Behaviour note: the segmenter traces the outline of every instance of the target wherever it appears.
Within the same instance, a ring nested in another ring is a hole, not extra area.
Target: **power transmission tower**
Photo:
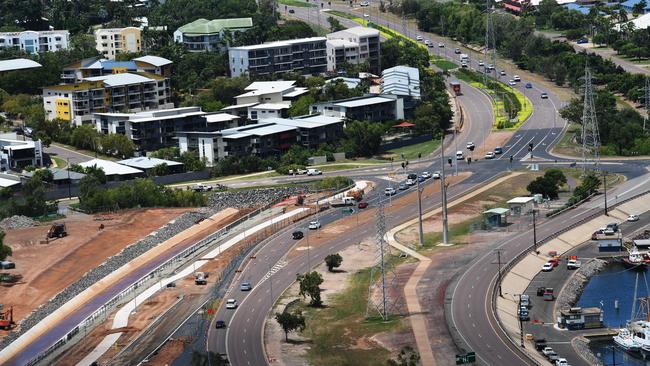
[[[496,85],[497,72],[497,47],[493,20],[494,8],[490,0],[486,0],[486,15],[485,46],[484,52],[485,56],[485,60],[484,73],[484,78],[486,87],[492,90],[493,97],[496,105],[498,105],[498,97]],[[491,65],[495,68],[493,70],[489,69],[489,65]],[[497,116],[499,113],[499,108],[496,108]],[[494,78],[490,84],[490,77]]]
[[[582,143],[583,165],[583,172],[586,172],[588,160],[592,160],[595,168],[597,168],[599,164],[599,154],[600,142],[598,126],[593,96],[592,76],[589,67],[585,67],[584,86],[584,101],[582,121]]]
[[[374,265],[371,270],[366,313],[366,318],[370,318],[372,314],[377,313],[384,321],[388,320],[390,315],[396,313],[400,312],[399,305],[401,297],[396,282],[397,278],[393,266],[389,260],[390,254],[390,247],[385,239],[385,218],[383,201],[379,205],[376,216],[376,251]]]

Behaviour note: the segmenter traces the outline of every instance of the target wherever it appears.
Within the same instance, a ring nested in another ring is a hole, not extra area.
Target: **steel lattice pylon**
[[[584,83],[584,100],[582,122],[582,137],[583,171],[586,171],[589,160],[593,161],[594,167],[598,169],[599,161],[599,154],[600,142],[598,125],[593,97],[593,93],[592,78],[590,69],[586,66],[585,70]]]
[[[496,105],[499,97],[496,92],[497,74],[498,73],[497,66],[497,49],[493,18],[494,10],[490,0],[486,0],[486,13],[485,22],[486,26],[485,35],[485,47],[484,51],[485,59],[485,64],[484,69],[488,71],[488,65],[492,65],[495,69],[483,73],[486,87],[492,90],[492,94]],[[496,111],[497,115],[499,112],[498,107]],[[492,83],[490,83],[490,77],[492,77]]]
[[[371,270],[366,313],[366,318],[370,318],[374,313],[378,313],[383,320],[387,320],[391,314],[400,313],[399,304],[401,298],[398,287],[395,282],[397,278],[392,265],[389,260],[390,252],[390,247],[385,238],[385,233],[386,229],[385,225],[384,206],[382,201],[379,205],[376,216],[376,241],[377,249],[374,264]],[[379,293],[378,299],[374,294]],[[391,301],[391,292],[393,298]]]

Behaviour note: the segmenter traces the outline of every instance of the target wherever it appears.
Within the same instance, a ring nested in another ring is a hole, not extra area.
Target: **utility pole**
[[[518,316],[519,320],[520,336],[520,344],[522,348],[525,348],[523,330],[523,323],[522,316],[520,315]],[[519,311],[521,311],[521,294],[519,294]]]
[[[501,250],[499,249],[496,250],[498,262],[498,272],[499,292],[499,296],[502,297],[503,297],[502,290],[501,275],[502,277],[501,270]]]
[[[535,253],[537,253],[537,249],[536,230],[536,212],[533,208],[532,212],[533,222],[533,241],[534,249]]]
[[[603,177],[604,195],[604,202],[605,216],[608,216],[607,196],[607,188],[606,183],[607,171],[603,170]]]
[[[424,236],[423,231],[422,214],[421,193],[419,176],[418,175],[417,184],[418,208],[418,213],[419,235],[419,243],[420,247],[424,247]]]
[[[69,201],[71,198],[71,188],[70,171],[70,162],[69,158],[66,158],[67,162],[67,171],[68,185]]]
[[[447,215],[446,192],[445,176],[444,145],[444,132],[441,135],[441,187],[442,201],[441,199],[442,207],[442,213],[443,235],[443,244],[448,244],[448,232]]]
[[[454,128],[454,141],[456,153],[458,151],[457,142],[457,134],[458,130],[456,126]],[[454,163],[455,169],[455,174],[457,177],[458,173],[458,163],[457,159],[455,165]]]

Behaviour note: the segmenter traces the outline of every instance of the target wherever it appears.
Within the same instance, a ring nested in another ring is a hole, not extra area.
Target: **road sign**
[[[469,352],[465,354],[457,354],[456,357],[456,365],[467,364],[476,362],[476,359],[475,352]]]

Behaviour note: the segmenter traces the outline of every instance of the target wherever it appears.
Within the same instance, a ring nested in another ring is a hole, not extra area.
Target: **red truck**
[[[451,80],[450,85],[452,89],[456,95],[461,95],[461,86],[459,81],[452,81]]]

